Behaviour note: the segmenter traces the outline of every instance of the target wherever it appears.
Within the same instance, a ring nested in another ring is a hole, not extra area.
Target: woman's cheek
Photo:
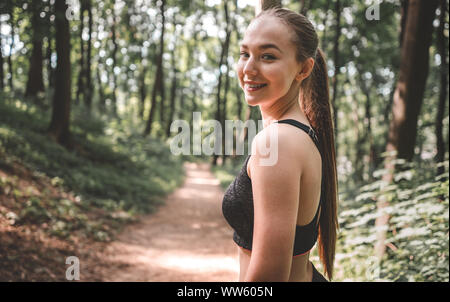
[[[243,67],[241,61],[237,61],[239,62],[236,65],[236,72],[238,77],[238,81],[241,88],[243,88]]]

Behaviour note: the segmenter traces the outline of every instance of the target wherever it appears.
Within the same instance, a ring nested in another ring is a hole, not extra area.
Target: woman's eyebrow
[[[258,47],[259,49],[263,49],[274,48],[278,50],[278,51],[282,53],[281,49],[277,46],[276,45],[271,43],[266,43],[268,44],[263,44]],[[243,48],[247,48],[249,47],[245,44],[241,44],[239,45]]]

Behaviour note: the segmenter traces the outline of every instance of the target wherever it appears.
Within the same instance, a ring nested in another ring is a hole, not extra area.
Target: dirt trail
[[[239,267],[236,247],[232,241],[232,231],[222,216],[221,207],[223,192],[218,181],[209,170],[208,164],[202,163],[185,163],[186,175],[185,183],[168,197],[164,206],[160,207],[156,213],[142,217],[141,222],[129,226],[118,236],[116,240],[107,246],[104,252],[104,260],[112,265],[100,269],[103,281],[237,281]]]

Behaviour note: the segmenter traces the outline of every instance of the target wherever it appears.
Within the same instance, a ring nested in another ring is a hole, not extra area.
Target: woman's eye
[[[264,54],[263,56],[262,54],[263,59],[268,60],[273,60],[276,58],[272,55],[268,54]]]
[[[264,60],[275,60],[276,58],[276,57],[270,54],[264,54],[260,57]],[[245,58],[249,57],[249,54],[246,52],[240,52],[240,56]]]

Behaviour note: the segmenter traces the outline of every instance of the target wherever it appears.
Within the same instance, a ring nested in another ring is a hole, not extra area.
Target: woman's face
[[[291,33],[285,24],[273,16],[263,16],[253,21],[247,29],[240,47],[240,58],[237,65],[237,72],[240,85],[244,92],[247,103],[252,106],[259,105],[264,107],[273,105],[274,102],[296,89],[300,85],[293,85],[293,81],[301,70],[301,64],[296,61],[296,49],[290,39]]]

